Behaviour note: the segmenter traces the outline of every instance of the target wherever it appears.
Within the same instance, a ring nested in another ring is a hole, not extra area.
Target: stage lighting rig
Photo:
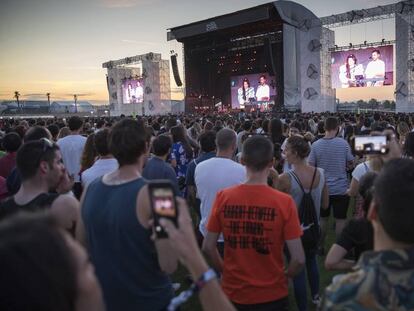
[[[351,23],[356,19],[360,19],[363,18],[364,14],[362,11],[358,11],[353,10],[349,12],[348,11],[348,16]]]
[[[407,85],[403,82],[402,81],[397,84],[396,91],[393,93],[395,94],[397,98],[403,98],[407,97],[408,93],[408,89]]]
[[[414,59],[412,59],[408,61],[408,68],[412,71],[414,71]]]

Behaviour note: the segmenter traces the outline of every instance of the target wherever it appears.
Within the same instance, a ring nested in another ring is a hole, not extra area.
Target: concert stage
[[[168,40],[177,40],[183,44],[186,97],[185,96],[186,112],[193,112],[205,109],[213,109],[221,104],[225,109],[284,109],[308,111],[334,111],[334,91],[323,81],[321,72],[330,79],[330,63],[321,60],[330,57],[328,49],[334,45],[333,33],[327,29],[323,30],[319,19],[305,7],[291,1],[277,1],[248,9],[173,28],[168,33]],[[321,38],[325,39],[325,45],[321,44]]]

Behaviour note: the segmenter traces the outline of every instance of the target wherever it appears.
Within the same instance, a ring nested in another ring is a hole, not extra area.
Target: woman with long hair
[[[286,139],[284,135],[284,126],[281,120],[279,119],[273,118],[275,119],[271,119],[268,123],[268,128],[267,132],[269,135],[270,139],[276,148],[279,147],[279,152],[281,155],[282,149],[281,147]],[[282,155],[280,159],[280,160],[275,168],[280,174],[283,170],[285,160],[284,159]]]
[[[187,130],[187,132],[190,138],[196,141],[198,140],[198,138],[202,132],[202,129],[200,124],[196,121],[195,120],[191,127]]]
[[[245,104],[248,103],[246,104],[250,103],[250,99],[254,98],[255,97],[254,92],[254,88],[250,86],[250,83],[248,79],[246,78],[244,78],[242,84],[242,88],[241,86],[238,90],[238,96],[239,108],[241,109],[245,109]]]
[[[283,124],[280,119],[271,119],[269,123],[268,124],[268,132],[270,136],[271,140],[273,144],[283,144],[286,138],[283,134]]]
[[[286,159],[293,169],[279,176],[278,189],[291,195],[295,202],[297,207],[300,208],[302,199],[305,193],[310,193],[314,204],[315,212],[318,222],[320,217],[320,208],[328,209],[329,198],[323,170],[309,165],[306,160],[310,152],[310,147],[308,142],[301,136],[291,136],[287,141],[284,153]],[[316,247],[305,248],[306,268],[302,272],[293,279],[296,302],[300,311],[307,310],[306,278],[310,286],[312,302],[315,304],[319,304],[319,274],[316,256]]]
[[[184,127],[180,125],[181,126],[175,126],[170,129],[171,136],[172,134],[173,144],[171,154],[171,163],[174,169],[179,180],[179,185],[181,185],[180,180],[181,179],[185,178],[188,164],[194,158],[193,150],[187,138]]]
[[[349,54],[346,59],[345,64],[340,66],[339,71],[339,79],[342,85],[342,88],[347,88],[352,87],[363,86],[362,84],[357,81],[356,76],[363,76],[364,74],[364,69],[362,65],[361,64],[357,64],[357,59],[355,55],[353,54]]]
[[[81,168],[79,174],[91,167],[94,163],[97,156],[96,147],[95,149],[94,140],[95,134],[90,134],[87,139],[85,143],[85,144],[81,158]]]

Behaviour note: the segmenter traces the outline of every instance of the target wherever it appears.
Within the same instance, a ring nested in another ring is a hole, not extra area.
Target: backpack
[[[315,207],[311,193],[316,175],[317,168],[315,168],[309,192],[305,192],[304,188],[297,175],[291,170],[290,174],[296,181],[299,185],[303,193],[303,194],[299,207],[298,205],[299,215],[299,219],[303,230],[303,234],[301,239],[305,251],[308,250],[313,250],[317,249],[321,235],[319,223]]]

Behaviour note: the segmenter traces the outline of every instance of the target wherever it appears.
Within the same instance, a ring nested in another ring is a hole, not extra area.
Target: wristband
[[[214,270],[210,268],[200,276],[198,280],[195,282],[194,283],[194,291],[197,292],[201,290],[206,284],[207,283],[212,280],[217,278],[217,275]]]
[[[177,297],[173,298],[167,308],[168,311],[172,311],[176,310],[179,306],[186,302],[192,295],[198,292],[210,281],[217,278],[217,276],[214,270],[210,268],[200,276],[198,280],[191,285],[190,288],[180,293]]]

